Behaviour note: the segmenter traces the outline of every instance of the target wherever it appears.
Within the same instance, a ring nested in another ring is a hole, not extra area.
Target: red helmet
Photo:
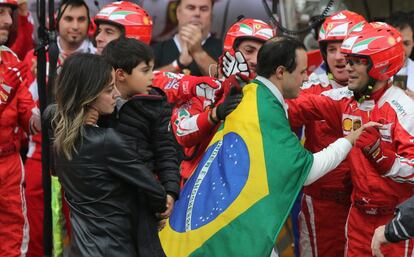
[[[349,32],[350,32],[362,26],[366,21],[364,17],[356,13],[347,10],[343,10],[332,15],[327,18],[322,25],[318,37],[318,42],[329,41],[343,41]]]
[[[269,39],[275,36],[276,34],[273,28],[268,24],[261,20],[255,19],[246,18],[239,21],[233,24],[228,30],[225,37],[224,42],[223,52],[225,51],[234,52],[240,39],[251,39],[260,41],[264,42]]]
[[[394,28],[386,23],[378,22],[374,22],[365,27],[360,31],[351,34],[345,38],[341,47],[341,52],[348,55],[367,58],[369,64],[368,71],[368,75],[375,80],[387,80],[397,73],[402,67],[404,63],[404,51],[401,34]]]
[[[103,7],[95,17],[94,20],[98,27],[100,23],[107,23],[112,24],[116,26],[120,26],[124,29],[126,37],[130,38],[134,38],[142,41],[149,44],[151,40],[152,28],[152,20],[149,14],[142,8],[136,4],[130,2],[122,1],[111,3]]]
[[[0,0],[0,5],[8,5],[12,7],[13,8],[17,8],[18,6],[18,1],[16,0]]]
[[[326,56],[327,42],[334,41],[343,41],[347,35],[353,31],[362,29],[363,25],[367,23],[364,17],[356,13],[347,10],[343,10],[333,14],[333,15],[326,18],[320,29],[318,36],[319,47],[323,57],[326,63]]]

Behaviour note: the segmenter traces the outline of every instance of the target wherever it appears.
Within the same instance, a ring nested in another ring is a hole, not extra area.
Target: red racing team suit
[[[178,104],[187,100],[187,99],[180,100],[179,84],[184,74],[176,74],[171,72],[153,71],[154,77],[152,85],[163,90],[167,97],[167,101],[172,104]]]
[[[182,182],[185,182],[189,178],[200,161],[203,154],[208,145],[215,133],[218,125],[210,123],[209,116],[211,101],[201,97],[193,97],[188,101],[181,105],[174,108],[171,120],[173,132],[178,142],[183,148],[185,157],[181,164],[181,172]]]
[[[399,183],[395,181],[403,182],[409,180],[413,181],[414,167],[414,101],[406,95],[404,91],[389,84],[373,93],[370,100],[359,103],[353,98],[353,93],[346,88],[336,89],[323,92],[321,96],[311,95],[302,95],[297,99],[289,102],[289,118],[306,123],[315,120],[323,120],[332,128],[339,131],[344,135],[370,121],[380,122],[384,124],[381,130],[381,139],[387,147],[394,150],[397,158],[391,170],[386,174],[390,177],[383,177],[374,167],[359,148],[354,147],[348,157],[351,170],[351,176],[353,188],[351,199],[352,203],[348,217],[346,231],[347,243],[345,257],[364,257],[372,256],[370,245],[374,230],[379,226],[385,224],[392,219],[395,207],[413,194],[413,186],[408,183]],[[399,243],[386,245],[382,248],[384,255],[393,257],[412,256],[412,241],[405,241]]]
[[[16,53],[20,60],[23,60],[26,55],[34,46],[33,37],[32,39],[33,31],[33,20],[31,16],[30,12],[28,12],[27,16],[21,15],[19,13],[18,17],[17,36],[15,41],[11,47],[12,51]]]
[[[194,76],[177,73],[157,71],[153,71],[154,77],[152,86],[159,88],[164,91],[167,97],[167,101],[175,106],[181,105],[193,97],[198,96],[205,96],[207,101],[215,98],[215,92],[220,88],[221,84],[218,80],[211,77],[203,76]]]
[[[1,247],[0,256],[14,257],[15,256],[25,256],[28,247],[29,239],[29,227],[26,212],[26,203],[24,190],[25,176],[25,172],[20,154],[20,130],[30,133],[35,131],[33,124],[33,115],[40,115],[39,111],[30,94],[25,80],[18,88],[14,97],[8,105],[0,115],[0,213],[0,241]],[[9,66],[19,62],[18,58],[10,49],[4,46],[0,46],[0,55],[1,57],[0,70],[3,71]]]
[[[218,126],[209,122],[208,118],[212,103],[212,100],[199,96],[194,96],[194,93],[189,93],[190,88],[195,86],[194,82],[190,87],[187,79],[190,76],[165,72],[156,74],[152,85],[160,88],[166,93],[168,101],[175,104],[171,119],[172,130],[178,143],[183,147],[185,157],[181,164],[181,173],[182,183],[188,179],[199,162],[205,149],[206,149]],[[197,78],[192,76],[189,80],[196,79],[210,84],[213,83],[211,78],[199,77]]]
[[[346,241],[345,236],[345,228],[348,212],[349,212],[352,187],[348,162],[344,161],[339,166],[322,177],[310,185],[304,187],[299,216],[299,222],[300,239],[299,248],[301,257],[314,257],[318,256],[322,257],[343,256]],[[305,124],[305,148],[314,153],[319,152],[342,136],[342,131],[332,129],[325,120],[320,121],[313,121]],[[334,81],[329,79],[322,65],[309,76],[309,81],[304,84],[302,88],[302,94],[310,94],[319,95],[323,92],[335,88],[342,88],[343,86]],[[294,124],[295,120],[291,118],[291,124],[293,128],[302,124]]]

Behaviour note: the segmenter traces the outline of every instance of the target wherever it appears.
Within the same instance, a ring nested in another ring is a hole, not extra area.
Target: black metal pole
[[[278,14],[278,10],[279,0],[272,0],[272,10],[273,14]]]
[[[42,126],[42,179],[44,199],[44,208],[43,231],[43,238],[44,256],[48,257],[52,255],[53,242],[52,224],[51,199],[51,181],[49,169],[49,141],[48,132],[46,126]],[[37,49],[37,77],[39,102],[41,112],[42,114],[47,106],[46,73],[46,48],[48,37],[46,27],[46,21],[45,19],[46,15],[45,0],[37,0],[37,17],[39,22],[38,33],[38,37],[40,41],[40,45]]]
[[[48,49],[49,71],[47,85],[47,98],[49,104],[54,102],[54,84],[56,73],[57,61],[58,63],[59,50],[57,44],[57,34],[55,28],[54,4],[54,0],[49,0],[49,25],[48,42],[49,46]]]

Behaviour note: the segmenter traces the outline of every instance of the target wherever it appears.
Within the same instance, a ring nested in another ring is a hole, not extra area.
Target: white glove
[[[238,51],[235,52],[235,56],[234,56],[229,52],[226,51],[223,56],[222,61],[222,69],[223,75],[227,78],[232,75],[239,73],[244,75],[248,77],[250,76],[250,73],[248,65],[242,53]]]
[[[212,80],[216,85],[216,87],[212,87],[212,83],[209,81],[211,83],[203,83],[197,84],[196,89],[196,95],[199,96],[206,98],[207,100],[214,101],[215,97],[217,91],[221,89],[221,84],[219,80]]]

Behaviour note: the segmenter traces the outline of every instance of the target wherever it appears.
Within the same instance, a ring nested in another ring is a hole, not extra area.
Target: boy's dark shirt
[[[121,108],[110,115],[104,116],[99,119],[99,126],[112,127],[123,136],[124,139],[134,145],[139,156],[146,166],[156,174],[167,193],[177,199],[179,195],[179,167],[173,135],[169,128],[172,109],[163,91],[157,88],[152,88],[148,95],[136,95],[123,104]]]
[[[112,127],[130,144],[134,147],[144,164],[157,175],[166,192],[178,200],[179,193],[179,167],[175,145],[172,132],[169,130],[172,109],[163,91],[157,88],[152,88],[148,95],[135,95],[121,106],[119,110],[116,108],[113,114],[99,118],[99,126]],[[141,210],[135,220],[137,228],[136,241],[138,256],[143,257],[166,257],[161,245],[158,234],[157,225],[158,221],[152,208],[148,208],[151,204],[145,195],[140,194],[138,197],[137,207]]]

